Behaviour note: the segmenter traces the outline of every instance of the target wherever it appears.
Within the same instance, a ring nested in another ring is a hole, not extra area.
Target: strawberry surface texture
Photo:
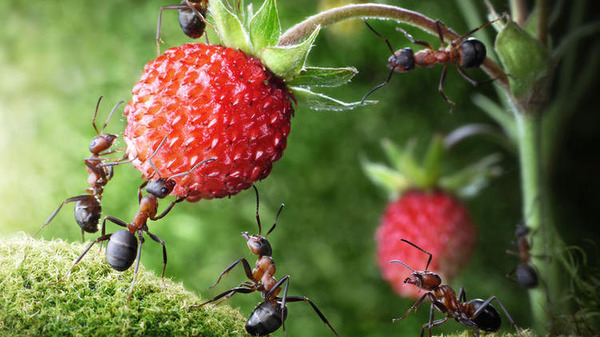
[[[290,123],[293,112],[293,97],[282,80],[273,75],[259,60],[240,51],[218,45],[187,44],[167,50],[163,55],[147,64],[139,81],[134,87],[132,100],[125,108],[127,126],[124,134],[128,155],[134,166],[142,172],[145,179],[158,177],[148,159],[154,151],[158,150],[151,160],[158,171],[158,176],[164,178],[193,170],[189,173],[174,178],[177,183],[173,193],[190,201],[227,197],[248,188],[255,182],[268,176],[274,162],[281,158],[290,130]],[[195,167],[195,165],[206,159],[215,159]]]
[[[400,260],[416,271],[425,269],[428,259],[428,255],[400,240],[405,239],[431,253],[433,257],[428,269],[439,274],[443,283],[448,283],[462,268],[468,264],[474,250],[476,241],[476,228],[470,219],[464,206],[448,193],[442,191],[428,192],[417,190],[405,192],[399,199],[389,203],[376,233],[377,257],[383,276],[398,294],[404,297],[415,298],[421,297],[425,293],[412,285],[407,285],[403,282],[412,272],[399,264],[391,264],[390,260]]]

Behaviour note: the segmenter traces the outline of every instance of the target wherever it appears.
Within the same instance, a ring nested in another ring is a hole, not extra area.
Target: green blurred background
[[[425,308],[402,323],[392,324],[390,320],[403,314],[413,301],[397,297],[381,278],[374,256],[374,233],[388,198],[365,178],[360,166],[361,157],[383,162],[380,140],[387,137],[401,145],[414,136],[423,148],[434,132],[446,133],[457,127],[472,122],[492,123],[490,119],[472,104],[470,95],[476,91],[496,99],[492,85],[474,89],[450,67],[444,92],[458,104],[454,116],[437,92],[441,67],[395,76],[389,85],[371,96],[381,103],[347,112],[312,111],[298,107],[285,153],[266,180],[259,183],[262,223],[271,224],[280,203],[286,204],[277,229],[270,236],[279,277],[291,274],[290,294],[310,296],[342,336],[383,336],[418,333],[429,314]],[[91,119],[98,96],[104,95],[98,118],[100,125],[117,100],[128,100],[146,62],[156,57],[154,38],[159,7],[172,3],[165,1],[2,0],[0,6],[0,171],[1,237],[9,237],[19,231],[34,233],[64,198],[81,194],[87,185],[83,159],[89,155],[87,147],[93,134]],[[254,194],[250,189],[228,199],[179,204],[164,220],[149,223],[150,230],[165,240],[169,256],[166,275],[207,298],[238,284],[245,277],[241,268],[233,271],[215,290],[206,290],[228,264],[243,256],[254,262],[239,232],[256,232]],[[470,266],[451,284],[457,289],[464,285],[469,298],[498,296],[520,326],[529,326],[530,318],[526,292],[504,277],[518,261],[504,252],[511,246],[515,226],[521,221],[518,164],[513,155],[492,143],[476,140],[460,145],[446,162],[449,171],[492,152],[504,153],[503,172],[477,199],[465,201],[479,229],[479,245]],[[559,222],[569,226],[565,238],[569,244],[582,244],[583,237],[598,241],[598,221],[592,214],[599,204],[598,187],[599,152],[593,148],[599,139],[598,106],[591,87],[587,100],[578,103],[559,150],[550,188]],[[361,73],[345,88],[325,91],[347,101],[359,101],[366,92],[387,77],[386,61],[390,53],[384,43],[357,20],[322,30],[307,65],[336,67],[355,66]],[[141,182],[139,173],[130,166],[118,166],[103,196],[103,212],[129,222],[137,211],[136,191]],[[388,1],[439,19],[460,33],[471,30],[455,1],[405,1]],[[330,334],[307,304],[290,304],[287,328],[290,336],[321,336]],[[279,1],[279,8],[284,29],[326,7],[342,5],[344,1]],[[80,230],[74,223],[72,205],[67,205],[42,234],[45,239],[59,238],[80,241]],[[190,41],[179,30],[175,10],[163,13],[163,49]],[[159,274],[162,267],[161,246],[148,239],[142,253],[142,263]],[[410,45],[390,21],[372,23],[381,34],[388,36],[395,49]],[[236,296],[228,302],[247,316],[259,301],[258,294]],[[108,125],[107,132],[121,133],[125,125],[121,107]],[[568,4],[552,30],[559,37],[570,8]],[[424,39],[437,46],[436,38],[407,27],[417,39]],[[464,329],[455,322],[436,328],[436,333]],[[475,2],[480,22],[485,20],[483,3]],[[505,1],[493,1],[499,11],[507,10]],[[479,69],[471,72],[479,80],[487,78]],[[126,146],[120,137],[116,147]],[[587,54],[583,47],[573,53]]]

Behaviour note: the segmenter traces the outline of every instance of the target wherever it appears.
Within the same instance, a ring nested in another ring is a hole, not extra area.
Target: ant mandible
[[[90,187],[85,190],[90,194],[85,194],[71,197],[63,201],[40,228],[32,235],[35,236],[52,221],[64,205],[71,202],[75,202],[74,213],[75,219],[81,229],[82,237],[82,242],[85,241],[85,232],[94,233],[98,231],[98,223],[102,212],[101,205],[101,200],[104,188],[108,182],[113,176],[113,166],[126,162],[121,160],[114,162],[110,162],[111,166],[104,166],[108,159],[104,157],[117,151],[110,149],[118,136],[114,134],[105,134],[104,131],[110,119],[115,111],[124,101],[120,101],[114,106],[102,128],[99,131],[95,123],[100,103],[103,97],[101,96],[98,100],[92,121],[92,125],[97,135],[90,140],[89,148],[91,155],[87,158],[83,160],[88,174],[87,182]]]
[[[163,10],[178,10],[178,17],[180,26],[185,35],[193,39],[198,39],[204,34],[206,25],[212,26],[205,20],[208,8],[208,0],[184,0],[178,5],[169,5],[161,7],[159,12],[156,37],[157,51],[157,55],[160,55],[161,30],[162,18],[162,14]]]
[[[528,240],[527,236],[531,229],[525,225],[519,225],[515,231],[515,235],[517,239],[516,245],[518,252],[507,250],[506,253],[520,257],[521,261],[513,270],[507,274],[508,278],[515,281],[523,287],[528,289],[536,287],[538,284],[538,275],[531,263],[531,245]]]
[[[385,41],[392,54],[388,59],[388,64],[387,66],[390,71],[386,80],[372,89],[363,97],[361,102],[364,102],[371,94],[389,83],[394,72],[405,73],[413,70],[416,66],[429,68],[439,64],[443,65],[438,91],[447,103],[451,105],[451,113],[454,111],[456,104],[446,96],[443,89],[446,78],[448,64],[454,64],[460,75],[473,85],[476,86],[480,84],[468,75],[464,70],[481,67],[486,58],[486,47],[482,42],[474,38],[467,38],[472,34],[504,18],[504,15],[494,20],[488,22],[464,35],[460,36],[452,41],[447,45],[445,45],[443,33],[444,29],[444,24],[438,20],[435,21],[436,28],[441,44],[439,49],[435,50],[430,44],[425,41],[416,40],[407,32],[401,28],[397,27],[396,29],[404,34],[411,43],[426,47],[427,48],[415,52],[410,48],[404,48],[397,51],[394,51],[388,39],[380,34],[364,20],[368,28],[379,37]]]
[[[161,214],[157,215],[158,209],[158,199],[163,199],[172,192],[176,184],[173,178],[188,174],[201,165],[215,159],[206,159],[195,165],[187,172],[179,173],[166,178],[160,177],[157,169],[151,160],[166,140],[166,136],[156,150],[147,160],[154,169],[155,174],[159,175],[158,179],[152,181],[153,175],[142,183],[138,189],[139,210],[130,224],[111,216],[106,216],[102,223],[102,235],[90,244],[75,261],[62,279],[54,284],[60,283],[68,276],[71,271],[90,249],[96,243],[108,240],[106,248],[106,258],[109,265],[117,271],[125,271],[137,260],[131,285],[128,293],[127,306],[130,300],[137,276],[140,263],[142,245],[145,241],[143,236],[144,232],[153,240],[163,246],[163,268],[162,273],[163,285],[167,261],[167,253],[164,241],[159,237],[149,232],[147,224],[148,219],[155,221],[160,219],[167,215],[177,203],[185,200],[187,196],[176,198]],[[127,228],[118,230],[110,234],[105,234],[107,220],[119,226]],[[142,190],[144,186],[149,194],[142,197]]]
[[[337,337],[338,334],[315,304],[309,298],[302,296],[287,296],[290,276],[286,275],[278,281],[274,277],[276,269],[272,256],[272,247],[266,238],[275,228],[284,204],[279,208],[274,223],[265,236],[261,236],[261,223],[259,213],[259,196],[257,188],[253,186],[257,198],[256,216],[259,232],[253,235],[243,232],[242,236],[246,239],[248,247],[253,254],[258,255],[258,259],[253,270],[245,258],[241,258],[235,261],[222,272],[217,280],[209,289],[215,287],[227,273],[240,263],[243,265],[246,275],[250,281],[243,282],[238,286],[230,290],[226,291],[199,305],[190,306],[191,309],[198,308],[221,299],[217,304],[229,298],[237,293],[251,293],[257,291],[261,292],[263,300],[252,312],[245,326],[246,331],[253,336],[266,336],[283,326],[284,333],[287,337],[284,322],[287,316],[287,303],[296,302],[308,302],[320,318],[331,330]],[[277,296],[281,291],[284,283],[282,298]]]
[[[429,299],[431,303],[430,315],[429,322],[423,325],[421,333],[421,337],[427,328],[431,337],[433,327],[440,325],[453,318],[460,323],[475,329],[476,336],[479,337],[479,330],[490,332],[498,331],[501,325],[501,318],[499,314],[490,303],[495,300],[501,308],[511,324],[516,330],[521,337],[521,332],[500,301],[496,296],[492,296],[485,301],[481,299],[466,300],[466,294],[463,288],[461,287],[457,296],[453,289],[447,284],[443,284],[439,275],[431,271],[427,271],[433,255],[405,239],[400,240],[418,249],[429,256],[426,267],[424,271],[416,271],[401,261],[393,260],[390,262],[400,264],[408,269],[412,272],[410,276],[405,279],[403,283],[409,283],[427,292],[416,301],[401,318],[392,319],[395,322],[405,319],[411,312],[416,311],[425,299]],[[434,320],[434,308],[447,316],[438,320]]]

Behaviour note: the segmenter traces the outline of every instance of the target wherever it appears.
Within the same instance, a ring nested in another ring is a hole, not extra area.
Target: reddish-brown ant
[[[188,174],[201,165],[215,159],[210,158],[202,161],[192,167],[189,171],[173,175],[167,178],[160,177],[152,181],[153,176],[142,183],[138,190],[139,210],[130,224],[111,216],[106,216],[102,223],[102,235],[90,244],[78,257],[62,279],[55,283],[60,283],[68,276],[70,272],[92,247],[96,243],[108,240],[106,251],[106,258],[109,265],[114,269],[120,271],[125,271],[137,260],[131,285],[128,293],[127,304],[129,305],[130,299],[137,276],[140,263],[141,249],[145,240],[142,234],[146,233],[153,240],[162,245],[163,251],[163,268],[162,273],[163,283],[167,260],[167,255],[165,243],[161,238],[149,232],[147,224],[148,219],[155,221],[160,219],[167,215],[176,204],[186,199],[186,196],[178,198],[169,205],[161,214],[157,215],[158,209],[158,199],[163,199],[172,192],[176,184],[173,178]],[[110,234],[105,234],[107,220],[127,229],[118,230]],[[148,160],[158,176],[158,171],[151,160],[165,142],[166,136]],[[142,197],[142,190],[144,186],[149,194]]]
[[[515,281],[524,288],[533,288],[537,286],[539,281],[537,272],[531,264],[531,245],[527,237],[530,231],[529,227],[525,225],[519,225],[515,232],[516,240],[516,246],[519,252],[515,252],[510,250],[505,251],[509,254],[519,256],[522,262],[516,266],[513,270],[507,274],[508,278]]]
[[[453,112],[456,104],[445,95],[443,89],[446,78],[448,64],[454,64],[460,75],[470,83],[475,86],[480,85],[463,70],[481,67],[486,58],[486,47],[482,42],[474,38],[467,38],[482,29],[503,18],[503,17],[490,21],[475,29],[455,39],[446,46],[443,35],[444,25],[440,20],[435,21],[437,31],[441,44],[439,49],[435,50],[430,44],[425,41],[416,40],[407,32],[401,28],[397,27],[396,29],[404,34],[411,43],[426,47],[427,48],[415,52],[410,48],[404,48],[397,51],[394,51],[388,39],[380,34],[364,20],[364,22],[370,30],[385,41],[392,54],[388,59],[388,64],[387,66],[390,71],[386,80],[372,89],[363,97],[362,102],[374,92],[389,83],[394,72],[405,73],[413,70],[416,66],[429,68],[439,64],[443,65],[438,91],[447,103],[451,105],[451,112]]]
[[[157,53],[159,56],[160,52],[162,14],[163,10],[178,10],[178,17],[180,26],[183,32],[189,37],[195,39],[199,38],[204,34],[207,23],[205,19],[208,8],[208,0],[184,0],[178,5],[169,5],[161,7],[159,12],[156,37]]]
[[[453,318],[460,323],[469,327],[469,329],[475,329],[475,335],[479,337],[479,329],[488,332],[493,332],[499,330],[501,323],[501,318],[499,314],[490,303],[495,300],[501,308],[511,324],[521,337],[521,332],[500,301],[496,296],[492,296],[485,301],[481,299],[466,300],[466,294],[463,288],[461,287],[457,296],[453,289],[447,284],[442,284],[442,281],[438,274],[427,270],[432,259],[432,254],[404,239],[400,240],[418,249],[429,256],[426,266],[425,271],[416,271],[401,261],[393,260],[390,262],[400,264],[408,269],[412,272],[410,276],[405,279],[403,283],[409,283],[427,292],[417,300],[402,317],[392,320],[395,322],[405,319],[411,312],[416,311],[425,299],[429,299],[431,303],[429,322],[422,326],[421,337],[428,328],[430,337],[433,327],[440,325]],[[434,308],[447,316],[438,320],[434,320]]]
[[[105,156],[112,153],[116,152],[116,150],[110,150],[115,140],[118,136],[114,134],[105,134],[104,131],[110,119],[115,111],[124,101],[120,101],[114,106],[102,128],[99,131],[95,123],[100,103],[103,97],[101,96],[98,100],[92,121],[92,125],[96,132],[96,136],[91,141],[89,147],[91,154],[88,158],[84,159],[88,176],[87,181],[90,187],[85,190],[90,194],[85,194],[71,197],[63,201],[40,228],[32,235],[35,236],[45,227],[50,223],[66,203],[75,202],[74,213],[75,219],[81,229],[82,237],[82,241],[85,241],[85,232],[94,233],[98,231],[98,223],[102,212],[101,205],[101,200],[104,188],[108,182],[113,176],[113,166],[125,162],[121,160],[117,161],[112,161],[109,166],[105,166],[108,160]]]
[[[261,236],[261,225],[259,213],[259,197],[257,188],[253,186],[257,198],[256,217],[259,233],[250,236],[247,231],[241,234],[247,240],[247,245],[253,254],[258,255],[258,259],[253,270],[245,258],[241,258],[235,261],[222,272],[217,280],[210,288],[215,287],[228,272],[241,263],[249,280],[230,290],[226,291],[199,305],[194,305],[189,308],[198,308],[221,299],[218,303],[227,299],[237,293],[251,293],[257,291],[261,292],[264,300],[254,309],[245,326],[247,332],[254,336],[266,336],[283,326],[284,333],[287,337],[284,322],[287,316],[287,303],[296,302],[308,302],[321,319],[337,337],[338,334],[315,304],[309,298],[302,296],[287,296],[290,276],[286,275],[279,280],[274,279],[275,264],[272,258],[272,247],[266,238],[275,228],[280,214],[284,206],[283,203],[277,213],[274,223],[265,236]],[[277,296],[281,291],[284,283],[282,298]]]

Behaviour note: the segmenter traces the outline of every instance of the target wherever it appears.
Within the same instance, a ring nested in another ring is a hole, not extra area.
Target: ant
[[[516,282],[523,287],[528,289],[537,287],[539,281],[537,272],[531,264],[531,258],[532,256],[530,251],[532,247],[527,238],[530,231],[529,227],[525,225],[519,225],[515,231],[515,235],[517,239],[516,245],[518,252],[507,250],[506,253],[520,257],[521,261],[512,271],[507,274],[508,278]]]
[[[393,323],[402,320],[419,307],[425,299],[429,299],[431,303],[430,315],[429,322],[423,325],[421,333],[421,337],[427,328],[431,337],[431,331],[433,327],[440,325],[453,318],[460,323],[475,329],[476,336],[479,337],[479,330],[490,332],[498,331],[501,325],[501,318],[498,312],[490,303],[495,300],[499,305],[508,319],[521,337],[521,332],[500,301],[496,296],[492,296],[485,301],[481,299],[466,300],[466,294],[463,288],[461,287],[457,296],[453,289],[447,284],[443,284],[439,275],[431,271],[427,270],[432,259],[432,254],[404,239],[400,240],[418,249],[429,256],[426,267],[424,271],[415,271],[403,262],[396,260],[390,262],[400,264],[408,269],[412,272],[410,276],[405,279],[403,283],[409,283],[427,292],[414,303],[402,317],[393,319]],[[445,318],[434,321],[434,308],[447,316]]]
[[[504,15],[494,20],[488,22],[464,35],[458,37],[446,45],[443,38],[444,24],[438,20],[435,21],[436,28],[441,44],[440,48],[436,51],[428,42],[416,40],[410,34],[403,29],[398,27],[396,29],[404,34],[411,43],[426,47],[427,48],[415,52],[410,48],[404,48],[397,51],[394,51],[388,39],[380,34],[364,20],[368,28],[379,37],[385,41],[392,54],[388,59],[388,68],[390,72],[386,80],[372,89],[362,99],[361,103],[374,92],[389,83],[394,72],[405,73],[413,70],[416,66],[429,68],[439,64],[443,65],[438,91],[447,103],[451,105],[451,113],[454,111],[456,104],[445,95],[443,89],[446,78],[448,64],[454,64],[461,76],[474,86],[476,86],[480,84],[468,75],[463,69],[479,68],[486,59],[486,47],[482,42],[474,38],[467,37],[499,20],[503,19]]]
[[[160,55],[161,30],[162,18],[162,14],[163,10],[178,10],[179,23],[182,30],[187,36],[193,39],[198,39],[204,34],[206,26],[212,27],[205,19],[208,8],[208,0],[184,0],[178,5],[169,5],[161,7],[159,12],[156,37],[157,51],[157,55]]]
[[[338,334],[315,304],[309,298],[302,296],[287,296],[290,276],[286,275],[278,281],[274,277],[276,269],[272,256],[272,249],[267,237],[275,228],[284,204],[279,208],[274,223],[265,236],[261,236],[261,223],[259,213],[259,196],[257,188],[253,186],[257,198],[256,217],[259,233],[250,236],[247,231],[240,234],[247,240],[247,246],[253,254],[258,255],[258,259],[253,270],[245,258],[241,258],[235,261],[222,272],[217,280],[209,289],[215,287],[227,273],[240,263],[243,265],[246,275],[250,281],[243,282],[238,286],[230,290],[226,291],[199,305],[190,306],[191,309],[200,308],[207,304],[222,299],[217,304],[231,297],[237,293],[247,294],[257,291],[261,292],[263,300],[252,312],[245,326],[246,331],[253,336],[266,336],[283,326],[284,333],[287,337],[284,322],[287,316],[287,303],[296,302],[308,302],[320,318],[333,332],[337,337]],[[283,294],[282,298],[277,296],[281,291],[284,283]]]
[[[127,306],[130,300],[137,276],[140,263],[141,249],[145,241],[143,236],[144,232],[153,240],[162,245],[163,251],[163,268],[162,273],[163,285],[167,261],[167,253],[164,241],[159,237],[149,232],[147,224],[148,219],[155,221],[160,219],[167,215],[176,204],[185,200],[187,196],[176,198],[161,214],[157,215],[158,207],[158,199],[163,199],[172,192],[176,184],[173,178],[189,174],[200,165],[216,159],[206,159],[195,165],[187,172],[179,173],[166,178],[161,177],[151,160],[166,140],[166,136],[156,150],[147,160],[154,169],[155,174],[159,175],[158,179],[152,180],[153,176],[144,181],[138,189],[139,210],[130,224],[111,216],[104,217],[102,224],[102,235],[90,244],[75,261],[63,278],[54,284],[58,284],[64,280],[75,266],[85,255],[95,243],[102,242],[108,240],[106,248],[106,258],[109,265],[117,271],[126,271],[137,260],[131,285],[128,293]],[[110,234],[105,234],[107,220],[119,226],[127,228],[118,230]],[[142,190],[144,186],[149,194],[142,197]],[[138,246],[138,238],[140,243]]]
[[[115,162],[110,162],[111,165],[105,166],[107,159],[105,156],[116,152],[116,150],[110,150],[115,140],[118,136],[114,134],[105,134],[104,131],[110,119],[115,111],[124,101],[120,101],[114,106],[102,128],[99,131],[95,123],[100,103],[103,97],[101,96],[98,100],[92,121],[92,125],[96,132],[96,136],[92,138],[89,147],[91,154],[88,158],[84,159],[88,176],[87,181],[90,187],[85,190],[89,193],[68,198],[62,202],[46,221],[32,236],[35,236],[45,227],[50,223],[66,203],[75,202],[74,213],[75,219],[81,229],[82,237],[82,242],[85,241],[85,232],[94,233],[98,231],[98,223],[102,212],[101,205],[101,200],[104,188],[113,176],[113,166],[119,164],[126,163],[121,159]]]

